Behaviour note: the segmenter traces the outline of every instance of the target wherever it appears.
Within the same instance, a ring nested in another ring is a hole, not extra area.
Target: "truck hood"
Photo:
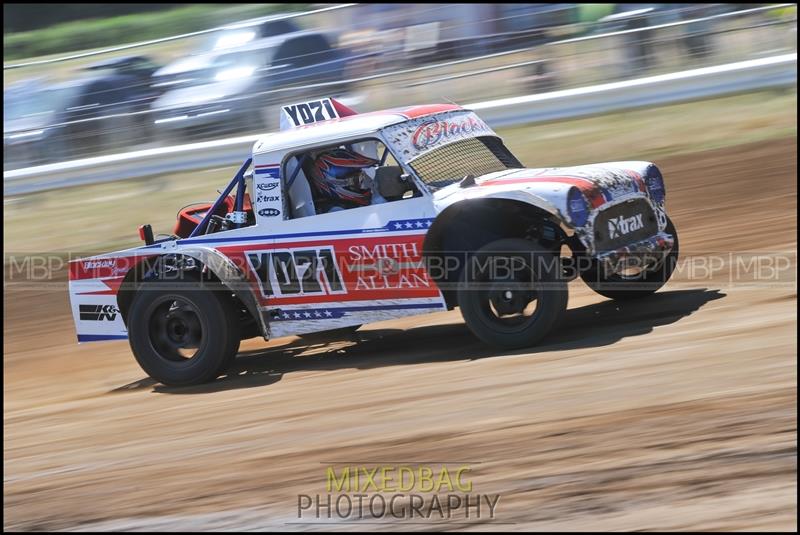
[[[203,84],[177,88],[166,92],[153,103],[152,109],[167,109],[187,106],[202,105],[232,97],[245,94],[253,82],[253,78],[244,78],[222,81],[212,81]],[[241,102],[233,105],[241,105]]]
[[[649,196],[645,180],[648,168],[654,165],[650,162],[638,161],[624,161],[559,168],[513,169],[492,173],[476,177],[474,185],[463,187],[458,183],[447,186],[434,193],[434,203],[438,212],[460,200],[484,198],[503,198],[519,200],[538,206],[568,222],[567,200],[571,189],[576,188],[583,194],[590,210],[596,210],[606,204],[631,195]]]
[[[4,134],[12,134],[39,129],[43,129],[54,122],[55,111],[51,111],[47,113],[34,114],[14,119],[8,119],[4,120],[3,130]]]
[[[216,55],[211,53],[205,53],[190,56],[176,60],[157,70],[153,75],[156,78],[179,74],[183,74],[198,70],[205,69],[211,66]]]

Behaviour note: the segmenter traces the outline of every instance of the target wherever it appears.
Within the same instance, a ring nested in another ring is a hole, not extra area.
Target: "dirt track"
[[[621,305],[602,299],[575,281],[565,326],[538,349],[499,354],[484,347],[469,334],[457,311],[367,326],[359,333],[363,341],[302,345],[295,338],[245,343],[233,374],[204,387],[172,389],[153,384],[136,365],[126,343],[75,345],[64,288],[33,291],[6,286],[4,334],[4,525],[6,529],[70,529],[310,528],[297,522],[297,495],[325,493],[325,462],[471,462],[475,493],[500,493],[495,523],[472,524],[483,529],[796,529],[797,414],[796,409],[796,138],[664,159],[659,162],[667,181],[668,207],[680,233],[682,256],[702,258],[709,253],[754,252],[773,258],[788,253],[792,266],[777,280],[731,284],[736,265],[725,264],[709,277],[683,270],[663,291],[645,300]],[[421,522],[410,529],[446,528]]]

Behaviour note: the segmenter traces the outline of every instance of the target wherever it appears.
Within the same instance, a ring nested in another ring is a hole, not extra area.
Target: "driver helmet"
[[[363,206],[371,204],[372,189],[364,186],[369,182],[369,175],[365,173],[365,169],[378,165],[379,161],[345,148],[338,148],[320,153],[315,157],[311,174],[311,182],[319,194],[332,200]]]

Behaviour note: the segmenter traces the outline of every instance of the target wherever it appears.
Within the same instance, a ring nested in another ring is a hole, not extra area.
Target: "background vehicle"
[[[8,157],[20,159],[31,164],[75,158],[99,151],[118,150],[133,141],[147,138],[150,134],[146,117],[135,113],[147,110],[160,91],[151,87],[150,78],[158,67],[145,56],[124,56],[94,63],[84,68],[82,76],[66,82],[45,84],[43,79],[20,83],[4,93],[4,152]]]
[[[188,73],[205,68],[213,59],[214,55],[265,39],[279,35],[301,31],[300,27],[293,21],[289,19],[276,19],[272,16],[262,18],[224,27],[202,38],[202,42],[185,57],[178,59],[159,69],[153,74],[154,78],[153,84],[157,87],[170,87],[179,86]]]
[[[253,40],[231,49],[217,46],[213,51],[191,59],[194,69],[177,73],[169,69],[161,71],[169,74],[170,82],[155,82],[160,88],[167,84],[168,90],[152,104],[154,124],[159,135],[207,136],[230,131],[245,132],[265,128],[270,122],[267,105],[288,95],[303,95],[302,85],[313,83],[339,82],[343,79],[350,58],[345,51],[332,47],[328,37],[321,32],[297,31]],[[216,42],[240,35],[238,29],[236,34],[227,33],[216,38]],[[168,74],[156,75],[157,81]],[[343,84],[338,90],[343,91],[347,85]],[[296,88],[291,91],[275,91]],[[332,90],[337,93],[335,85]]]
[[[28,164],[46,161],[44,140],[53,135],[54,129],[49,127],[57,117],[56,109],[63,107],[62,101],[70,95],[64,95],[64,90],[52,89],[46,90],[40,80],[29,80],[11,85],[4,92],[4,168],[22,167]],[[60,154],[54,141],[51,148],[56,154]]]

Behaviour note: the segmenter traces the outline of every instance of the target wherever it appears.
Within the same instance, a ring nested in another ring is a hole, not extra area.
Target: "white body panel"
[[[563,168],[509,169],[476,177],[474,183],[463,188],[458,182],[431,192],[413,169],[413,160],[441,146],[475,136],[497,136],[473,113],[449,105],[407,112],[395,111],[346,117],[264,136],[253,147],[253,177],[251,195],[256,224],[248,227],[162,243],[103,256],[118,264],[143,256],[179,253],[207,247],[236,265],[249,285],[267,331],[265,338],[307,333],[446,309],[445,299],[422,265],[422,246],[426,233],[441,212],[459,202],[493,198],[517,200],[548,212],[568,235],[577,234],[591,252],[594,217],[608,206],[634,198],[645,198],[659,214],[659,231],[664,229],[663,199],[653,202],[643,179],[653,164],[646,162],[618,162]],[[414,179],[421,196],[317,215],[296,201],[296,195],[307,186],[290,182],[296,164],[295,153],[317,147],[368,139],[376,139],[388,147],[405,172]],[[115,265],[95,271],[76,269],[69,291],[80,340],[124,338],[127,334],[120,313],[111,318],[117,303],[114,289],[131,266]],[[572,220],[568,198],[579,189],[590,205],[587,219],[580,226]],[[80,319],[80,306],[100,306],[99,320]],[[284,196],[287,187],[293,196],[292,202]]]

